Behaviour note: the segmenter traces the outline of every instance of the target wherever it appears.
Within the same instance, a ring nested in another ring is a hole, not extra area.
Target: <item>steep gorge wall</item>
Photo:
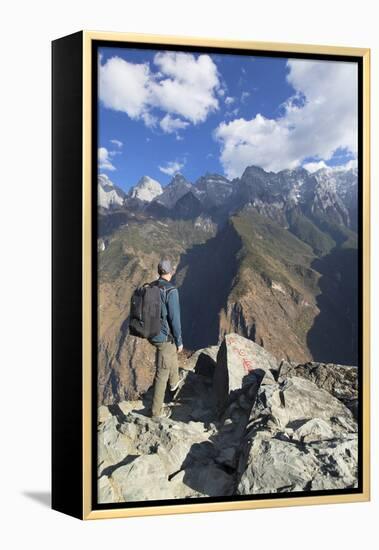
[[[103,256],[101,265],[107,276],[99,279],[99,303],[98,396],[99,404],[109,404],[117,401],[137,398],[151,386],[154,376],[155,349],[147,342],[130,336],[127,329],[130,297],[134,288],[157,277],[156,266],[162,254],[168,253],[178,268],[173,282],[179,287],[184,347],[192,351],[220,343],[226,333],[234,332],[255,342],[280,359],[302,362],[313,360],[357,364],[356,355],[357,344],[351,343],[351,354],[345,347],[356,321],[354,288],[344,284],[339,288],[338,262],[335,253],[330,254],[334,261],[328,263],[328,259],[318,260],[309,246],[288,235],[288,231],[260,219],[245,235],[230,220],[215,235],[214,228],[205,224],[195,239],[190,233],[195,231],[192,221],[186,226],[177,228],[171,221],[149,222],[150,226],[142,228],[134,243],[132,230],[108,245],[108,256]],[[345,271],[354,259],[354,252],[342,252],[346,260],[343,264]],[[270,237],[279,243],[277,248],[270,248]],[[301,255],[294,254],[292,246],[299,246]],[[259,251],[257,246],[266,241],[268,246]],[[346,307],[350,308],[351,318],[345,315]]]

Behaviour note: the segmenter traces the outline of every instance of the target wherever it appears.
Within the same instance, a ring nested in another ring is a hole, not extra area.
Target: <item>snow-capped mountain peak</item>
[[[136,198],[146,202],[150,202],[158,196],[162,194],[163,191],[160,183],[156,180],[146,175],[144,175],[138,182],[135,186],[130,189],[129,194],[130,198]]]
[[[124,204],[124,200],[126,196],[122,189],[115,185],[106,174],[98,174],[98,205],[103,208],[107,209],[120,207]]]

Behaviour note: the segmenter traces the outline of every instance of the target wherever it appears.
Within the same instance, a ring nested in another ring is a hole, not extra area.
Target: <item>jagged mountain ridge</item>
[[[233,180],[234,190],[232,200],[239,208],[248,202],[260,212],[286,225],[285,216],[286,212],[296,207],[304,213],[312,216],[325,215],[335,222],[350,226],[350,220],[348,210],[338,192],[334,180],[326,177],[322,171],[311,174],[305,168],[299,168],[292,170],[284,170],[277,173],[267,172],[257,166],[251,166],[246,168],[240,179]]]
[[[171,215],[177,216],[175,209],[183,202],[193,205],[193,210],[187,207],[187,216],[197,217],[201,212],[211,214],[218,210],[223,211],[226,217],[247,204],[251,204],[260,212],[284,225],[288,225],[287,212],[295,208],[303,213],[312,217],[326,216],[331,221],[343,224],[353,229],[357,228],[357,169],[342,170],[322,168],[312,174],[304,168],[287,169],[277,172],[268,172],[259,167],[253,165],[247,167],[240,178],[236,178],[231,181],[221,175],[208,172],[193,184],[186,179],[181,173],[177,173],[166,187],[161,187],[157,181],[145,175],[129,192],[123,203],[117,202],[119,207],[139,208],[160,216]],[[138,200],[131,203],[129,197]],[[151,207],[154,202],[158,207]]]

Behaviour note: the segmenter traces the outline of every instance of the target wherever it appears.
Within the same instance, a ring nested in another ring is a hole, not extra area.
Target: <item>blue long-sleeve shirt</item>
[[[178,347],[182,345],[181,323],[180,314],[180,306],[178,290],[175,288],[167,293],[167,303],[166,300],[166,292],[161,291],[161,330],[158,335],[150,339],[151,343],[158,343],[167,341],[169,334],[172,334],[176,345]],[[159,285],[167,289],[171,288],[174,286],[163,278],[159,278]]]

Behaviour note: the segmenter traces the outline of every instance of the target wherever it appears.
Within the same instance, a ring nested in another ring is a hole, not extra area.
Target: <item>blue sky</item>
[[[247,165],[255,164],[274,171],[303,165],[311,171],[326,165],[352,166],[356,162],[357,132],[356,65],[352,63],[214,54],[121,48],[100,48],[99,53],[99,100],[98,104],[99,124],[99,173],[106,173],[111,180],[126,191],[144,175],[148,175],[166,185],[175,173],[180,171],[191,182],[207,172],[216,172],[231,178],[240,176]]]

